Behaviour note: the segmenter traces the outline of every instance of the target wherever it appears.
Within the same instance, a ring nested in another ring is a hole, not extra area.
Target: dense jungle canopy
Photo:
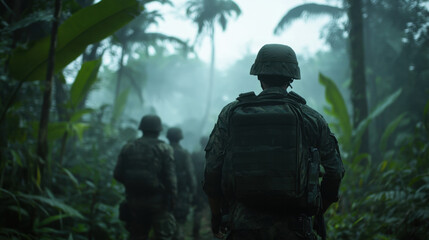
[[[0,217],[0,239],[126,239],[127,233],[118,216],[118,206],[124,198],[124,188],[112,176],[118,153],[126,142],[139,136],[137,125],[144,114],[159,114],[165,127],[180,126],[185,134],[183,144],[190,152],[199,148],[198,139],[209,134],[222,107],[237,97],[239,93],[250,91],[260,92],[259,82],[248,73],[258,51],[250,50],[224,69],[217,68],[216,59],[226,51],[223,45],[217,45],[215,36],[223,34],[231,24],[245,14],[243,1],[219,0],[189,0],[179,8],[176,0],[0,0]],[[319,33],[324,45],[319,51],[304,56],[296,48],[302,79],[292,84],[293,90],[305,98],[310,106],[321,112],[338,138],[346,173],[341,188],[341,198],[326,214],[328,239],[391,240],[429,240],[429,0],[326,0],[316,2],[300,1],[292,8],[285,8],[276,25],[265,25],[273,36],[284,38],[280,43],[293,47],[284,32],[296,22],[312,25],[321,18],[329,19]],[[158,10],[168,6],[178,11],[174,13],[186,19],[197,35],[190,40],[154,30],[166,13]],[[203,39],[209,41],[210,60],[204,61],[198,56]],[[270,12],[270,0],[265,0],[266,12]],[[253,31],[251,26],[240,31]],[[159,4],[156,11],[150,4]]]

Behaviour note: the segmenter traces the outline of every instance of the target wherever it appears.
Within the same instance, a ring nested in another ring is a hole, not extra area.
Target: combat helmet
[[[278,44],[265,44],[259,51],[256,58],[254,63],[251,68],[250,73],[252,75],[274,75],[288,77],[294,79],[300,79],[300,70],[295,52],[292,48],[286,45]]]
[[[168,129],[166,137],[171,141],[175,141],[173,142],[180,141],[182,138],[183,140],[183,134],[181,129],[177,127],[173,127]]]
[[[140,122],[139,128],[138,129],[142,131],[159,132],[162,130],[162,125],[160,117],[156,115],[146,115],[144,116],[143,116]]]

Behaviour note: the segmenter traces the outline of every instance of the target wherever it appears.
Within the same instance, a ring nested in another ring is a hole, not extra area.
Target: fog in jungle
[[[186,53],[173,44],[159,42],[156,47],[149,46],[134,46],[132,54],[126,58],[125,64],[133,71],[125,73],[132,81],[122,81],[121,90],[128,90],[128,95],[120,123],[136,129],[141,117],[146,114],[159,114],[165,126],[161,138],[165,140],[165,131],[170,127],[174,126],[181,127],[184,133],[183,145],[191,151],[198,146],[198,139],[203,135],[209,135],[223,106],[232,101],[241,93],[251,91],[259,93],[261,89],[257,78],[249,74],[258,50],[249,50],[232,63],[225,67],[219,68],[219,60],[215,61],[214,82],[212,92],[212,99],[208,119],[205,123],[201,122],[206,109],[209,83],[209,61],[203,61],[198,55],[200,50],[197,46],[194,52]],[[298,43],[289,41],[291,33],[280,35],[281,39],[276,42],[289,45],[294,49],[297,55],[301,72],[301,80],[295,80],[292,84],[293,89],[289,89],[301,95],[307,100],[307,104],[322,113],[329,123],[332,119],[323,111],[327,106],[324,94],[324,88],[318,81],[319,72],[334,80],[350,108],[348,89],[350,82],[350,71],[347,44],[347,35],[344,30],[343,17],[329,20],[318,32],[323,43],[319,50],[310,53],[302,49],[294,48]],[[114,95],[118,66],[119,50],[112,48],[108,54],[108,61],[101,70],[97,90],[92,92],[88,101],[88,106],[95,107],[105,104],[112,104]],[[382,38],[372,34],[372,39],[367,39],[366,57],[373,66],[383,66],[383,60],[390,56],[374,51]],[[403,43],[402,37],[395,32],[391,33],[388,25],[381,25],[386,28],[386,35],[393,36],[388,42],[395,48]],[[297,30],[296,34],[307,29],[312,29],[312,24],[318,24],[318,17],[305,20],[296,20],[304,27]],[[230,53],[226,51],[227,46],[216,43],[216,59]],[[371,92],[368,101],[370,110],[374,105],[376,101]],[[272,34],[276,23],[267,27]],[[222,36],[222,31],[218,29],[217,34]],[[370,80],[368,88],[373,88]],[[283,9],[282,14],[286,13],[288,9]],[[280,20],[281,14],[275,18]],[[243,8],[243,17],[246,13]],[[236,21],[230,18],[230,22]],[[183,27],[179,24],[177,28]]]
[[[209,71],[209,64],[202,61],[197,58],[186,57],[182,54],[158,53],[149,57],[134,58],[127,63],[133,66],[135,78],[141,83],[141,89],[129,83],[123,87],[129,90],[126,106],[122,117],[123,123],[136,128],[141,117],[146,114],[158,114],[163,121],[164,130],[160,138],[165,140],[165,133],[168,128],[174,126],[181,127],[184,133],[183,145],[190,150],[195,149],[198,145],[198,139],[203,135],[209,135],[222,108],[237,97],[240,93],[252,91],[258,93],[262,90],[256,76],[249,75],[250,68],[254,61],[257,53],[249,53],[224,70],[216,69],[214,77],[213,96],[208,119],[203,128],[202,120],[207,103]],[[325,68],[324,74],[335,77],[336,72],[327,68],[325,60],[317,59],[325,55],[325,53],[319,53],[320,56],[313,56],[304,59],[299,56],[299,51],[297,53],[301,71],[301,80],[295,80],[292,84],[293,89],[288,89],[296,92],[305,98],[310,106],[321,111],[325,105],[324,89],[318,82],[318,73]],[[108,66],[102,69],[98,86],[89,98],[88,105],[93,106],[99,106],[105,104],[111,104],[114,95],[115,71],[108,70]],[[336,60],[344,65],[339,67],[337,71],[345,73],[348,68],[347,59]],[[141,91],[141,100],[137,92]],[[219,51],[218,55],[223,53]]]

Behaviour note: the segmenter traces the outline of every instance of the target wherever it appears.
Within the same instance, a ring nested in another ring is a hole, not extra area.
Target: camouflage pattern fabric
[[[283,89],[279,87],[273,87],[264,90],[257,96],[263,98],[277,98],[286,96],[291,98],[300,104],[303,112],[304,124],[304,132],[303,140],[306,146],[313,146],[319,149],[321,160],[321,164],[325,170],[325,174],[322,181],[322,198],[330,201],[334,201],[338,199],[339,184],[344,174],[344,169],[338,148],[337,142],[334,136],[331,132],[326,122],[320,114],[305,104],[305,100],[295,93],[288,93]],[[209,142],[206,148],[206,163],[204,183],[203,188],[208,197],[215,199],[221,199],[223,195],[222,184],[222,170],[224,157],[227,150],[228,136],[228,126],[230,111],[239,101],[234,101],[223,108],[219,115],[218,120],[210,136]],[[232,230],[266,229],[278,223],[287,223],[289,217],[287,213],[277,215],[272,212],[265,212],[249,208],[238,202],[230,201],[229,211],[231,226]]]
[[[192,161],[194,166],[197,186],[195,195],[194,199],[194,203],[195,209],[194,207],[193,224],[193,236],[195,240],[200,239],[200,232],[202,219],[204,215],[204,211],[208,206],[208,200],[202,188],[202,182],[204,174],[205,157],[205,153],[202,149],[199,151],[197,151],[192,154]]]
[[[144,136],[128,143],[123,147],[118,157],[117,164],[114,171],[114,178],[125,185],[126,191],[126,202],[121,205],[120,212],[121,220],[125,221],[130,234],[131,239],[147,239],[149,230],[153,226],[155,233],[155,239],[171,239],[174,233],[175,225],[175,219],[170,211],[171,205],[177,195],[177,180],[173,153],[173,149],[167,144],[155,138],[149,138]]]
[[[170,144],[174,151],[175,167],[177,176],[178,186],[178,195],[176,204],[174,212],[175,217],[178,222],[185,222],[191,206],[191,202],[196,188],[194,170],[189,153],[177,143]]]
[[[205,152],[202,150],[198,151],[197,151],[192,154],[192,160],[195,172],[196,180],[196,185],[195,200],[195,204],[197,209],[202,209],[207,206],[208,206],[208,201],[202,187],[202,183],[204,175],[205,157]]]
[[[195,181],[194,170],[189,153],[177,143],[170,143],[174,151],[174,155],[176,166],[176,171],[178,182],[178,195],[177,199],[173,213],[175,218],[177,222],[174,240],[180,240],[184,239],[183,226],[186,221],[190,211],[191,205],[192,200],[195,192],[196,185]]]
[[[159,240],[170,240],[173,238],[176,226],[176,223],[174,217],[171,212],[167,211],[158,211],[156,212],[141,210],[134,212],[134,221],[130,221],[126,222],[126,228],[129,232],[131,240],[144,240],[149,239],[148,237],[150,229],[153,228],[154,234],[154,239]]]
[[[280,222],[273,225],[267,228],[261,229],[237,230],[231,232],[226,239],[229,240],[258,240],[262,239],[267,240],[316,240],[316,235],[305,237],[299,231],[291,230],[295,227],[290,224]]]

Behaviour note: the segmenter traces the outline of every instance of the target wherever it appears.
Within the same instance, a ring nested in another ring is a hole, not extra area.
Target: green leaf
[[[86,109],[82,109],[78,111],[74,112],[70,119],[70,122],[73,123],[79,121],[83,115],[94,112],[94,109],[88,108],[84,108]]]
[[[330,105],[331,109],[329,113],[338,119],[341,130],[342,136],[341,135],[342,144],[345,148],[350,149],[351,138],[352,134],[352,127],[351,122],[347,108],[343,97],[336,85],[331,79],[327,77],[320,73],[319,76],[319,82],[325,86],[325,97],[327,101]]]
[[[367,117],[363,120],[359,124],[353,133],[353,143],[355,152],[357,152],[360,147],[362,137],[369,124],[372,120],[378,116],[388,107],[399,97],[402,91],[402,89],[398,89],[398,90],[389,96],[385,99],[376,107],[371,112]]]
[[[48,198],[41,196],[37,195],[33,195],[21,193],[17,193],[17,197],[24,198],[24,199],[38,201],[38,202],[46,204],[59,210],[60,210],[70,216],[79,218],[84,219],[80,212],[76,210],[70,206],[57,199],[53,198]]]
[[[383,152],[386,149],[387,143],[388,140],[391,135],[396,129],[402,121],[402,120],[406,115],[406,113],[403,113],[390,122],[383,133],[380,142],[380,148]]]
[[[360,154],[359,154],[353,158],[352,163],[352,165],[356,165],[360,163],[363,159],[370,159],[371,156],[367,153],[362,153]]]
[[[85,123],[73,123],[72,125],[73,133],[77,135],[80,141],[83,139],[83,132],[90,127],[90,125]]]
[[[72,109],[77,108],[79,104],[80,104],[87,94],[92,86],[96,81],[99,68],[101,64],[101,60],[96,60],[83,63],[71,88],[70,93],[71,91],[70,100],[68,104]]]
[[[20,167],[24,167],[23,166],[21,159],[21,158],[17,152],[13,150],[11,150],[11,151],[13,158],[17,163]]]
[[[66,174],[73,183],[77,186],[79,186],[79,182],[78,181],[73,174],[74,173],[71,173],[68,169],[64,168],[61,168]]]
[[[122,91],[119,95],[116,102],[115,103],[112,116],[112,123],[115,123],[119,118],[122,114],[125,108],[127,101],[129,93],[129,89]]]
[[[78,11],[69,18],[59,27],[57,37],[58,39],[55,51],[55,73],[62,69],[75,59],[82,54],[88,45],[98,42],[109,36],[133,19],[139,14],[140,8],[137,0],[103,0],[96,4],[82,9]],[[23,81],[38,80],[43,79],[46,74],[48,56],[50,44],[50,35],[32,44],[30,48],[26,50],[18,49],[14,51],[11,57],[9,67],[12,78]]]
[[[12,206],[8,206],[7,209],[14,211],[18,213],[19,220],[23,219],[22,218],[22,215],[27,216],[29,216],[28,212],[23,208],[19,207],[21,206],[10,205]]]
[[[53,141],[58,139],[62,137],[67,130],[68,132],[68,123],[66,122],[50,122],[48,126],[48,139],[49,141]]]
[[[42,226],[48,225],[49,224],[55,221],[57,221],[63,219],[67,217],[70,217],[70,215],[66,214],[57,214],[59,215],[50,216],[43,220],[39,222],[38,223],[36,226],[38,228]]]
[[[324,15],[335,17],[341,16],[342,14],[347,13],[345,9],[334,6],[322,4],[310,3],[305,3],[291,9],[285,14],[277,25],[274,31],[276,35],[280,34],[282,30],[294,21],[303,17],[307,15],[313,17]]]

